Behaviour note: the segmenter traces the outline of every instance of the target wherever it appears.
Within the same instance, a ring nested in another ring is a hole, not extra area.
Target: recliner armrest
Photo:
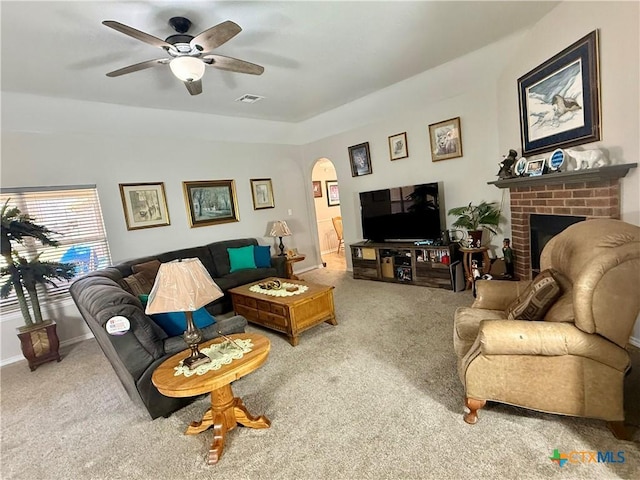
[[[589,358],[624,372],[630,363],[628,352],[599,335],[586,333],[569,323],[562,323],[538,321],[512,320],[488,320],[482,322],[479,330],[480,349],[483,355],[529,355],[550,356],[573,355]]]
[[[513,301],[530,285],[531,281],[486,280],[476,280],[476,299],[471,307],[493,310],[506,310],[509,305]]]

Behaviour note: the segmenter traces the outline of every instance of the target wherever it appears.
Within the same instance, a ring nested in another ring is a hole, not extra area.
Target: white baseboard
[[[632,336],[629,340],[629,343],[636,347],[640,348],[640,338],[637,338]]]
[[[65,347],[94,337],[92,333],[90,332],[83,335],[67,340],[60,342],[60,349]],[[5,359],[0,362],[0,367],[20,361],[25,359],[25,357],[21,355],[17,355]]]

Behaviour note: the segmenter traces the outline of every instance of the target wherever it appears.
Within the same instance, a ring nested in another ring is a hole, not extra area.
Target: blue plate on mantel
[[[560,171],[560,170],[566,159],[566,153],[561,149],[556,149],[549,158],[548,163],[551,170],[556,171]]]

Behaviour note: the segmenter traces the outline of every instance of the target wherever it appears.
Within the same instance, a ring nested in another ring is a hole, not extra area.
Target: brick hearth
[[[510,187],[511,223],[512,234],[511,245],[515,255],[515,275],[521,279],[531,279],[530,236],[530,214],[585,216],[588,220],[594,218],[620,218],[620,193],[619,178],[599,181],[574,183],[553,182],[537,185]]]

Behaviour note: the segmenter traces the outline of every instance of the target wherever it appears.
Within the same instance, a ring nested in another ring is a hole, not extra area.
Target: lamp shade
[[[270,233],[270,236],[277,237],[290,236],[291,232],[285,221],[275,221],[272,226]]]
[[[162,313],[184,311],[195,311],[224,295],[201,262],[198,258],[191,258],[161,264],[156,277],[155,282],[150,293],[145,311],[146,314]]]
[[[198,81],[203,77],[205,69],[205,64],[198,58],[187,56],[181,56],[173,59],[170,63],[171,70],[176,77],[183,81]]]

